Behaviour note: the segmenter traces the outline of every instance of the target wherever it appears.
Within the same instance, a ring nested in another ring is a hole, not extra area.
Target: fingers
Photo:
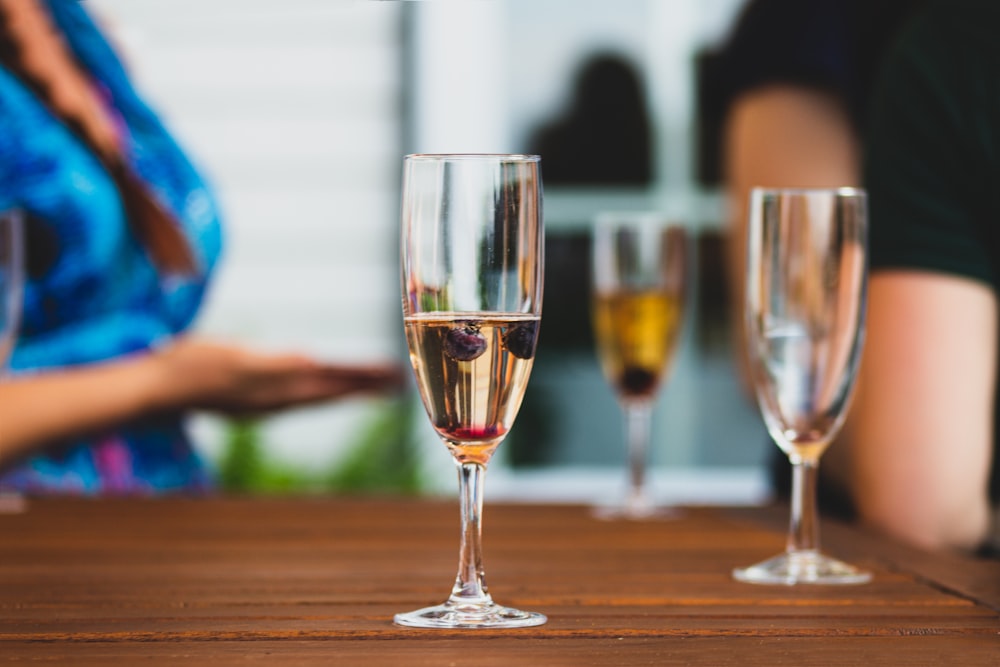
[[[320,371],[321,375],[329,380],[342,383],[346,387],[358,392],[383,391],[387,392],[400,391],[405,387],[408,376],[406,368],[401,365],[359,365],[353,366],[333,364],[326,364]]]
[[[165,375],[172,405],[232,414],[263,414],[335,400],[358,394],[385,394],[399,392],[405,388],[408,375],[407,367],[396,363],[330,363],[297,353],[273,353],[197,339],[178,339],[156,353],[161,363],[170,370]]]
[[[399,364],[380,363],[364,364],[348,364],[321,362],[305,356],[292,354],[293,355],[259,355],[252,358],[253,371],[263,379],[274,381],[282,380],[292,384],[308,384],[322,394],[324,386],[331,397],[356,392],[393,392],[402,390],[405,386],[408,376],[407,368]]]
[[[405,368],[399,365],[347,365],[319,363],[305,357],[255,358],[252,371],[240,373],[242,381],[233,386],[221,402],[230,410],[263,414],[328,402],[356,395],[396,393],[404,389],[407,377]]]

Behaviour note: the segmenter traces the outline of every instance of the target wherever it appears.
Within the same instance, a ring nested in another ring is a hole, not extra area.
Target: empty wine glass
[[[16,210],[8,210],[0,214],[0,382],[5,372],[6,366],[17,336],[20,319],[22,300],[24,260],[22,214]],[[0,512],[9,513],[22,511],[25,505],[22,496],[16,492],[0,489]],[[0,464],[4,453],[0,448]],[[0,423],[0,432],[4,429]]]
[[[757,189],[752,190],[749,222],[746,309],[747,342],[753,382],[762,414],[771,437],[789,458],[793,471],[790,524],[786,552],[765,561],[733,572],[735,578],[744,582],[787,584],[855,584],[870,581],[870,574],[820,553],[816,487],[819,459],[843,423],[855,380],[862,345],[867,291],[867,212],[865,191],[854,188],[826,189]]]
[[[595,223],[592,250],[592,318],[599,358],[605,378],[615,391],[624,414],[629,483],[627,494],[620,504],[596,508],[598,517],[639,519],[669,516],[675,512],[671,508],[657,505],[651,497],[646,484],[647,457],[651,439],[652,410],[659,387],[666,377],[677,347],[683,320],[688,244],[686,231],[681,225],[669,224],[659,214],[645,212],[602,213]]]
[[[482,561],[481,530],[484,476],[489,460],[510,429],[521,404],[534,359],[541,312],[543,272],[543,233],[540,172],[538,155],[408,155],[404,160],[402,207],[401,272],[405,332],[419,392],[434,429],[452,454],[459,476],[462,533],[458,573],[450,597],[442,604],[394,616],[399,625],[438,628],[523,627],[545,623],[545,615],[496,605],[487,589]]]

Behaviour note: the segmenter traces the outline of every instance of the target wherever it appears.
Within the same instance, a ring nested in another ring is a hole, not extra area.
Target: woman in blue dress
[[[194,408],[236,413],[266,411],[399,385],[401,375],[395,366],[332,366],[298,355],[268,355],[183,335],[198,313],[221,249],[219,210],[206,184],[131,84],[123,66],[82,6],[73,0],[0,0],[0,209],[18,208],[25,214],[28,262],[22,326],[9,365],[10,380],[0,385],[0,485],[31,493],[145,493],[204,490],[212,486],[208,471],[185,433],[183,415]]]

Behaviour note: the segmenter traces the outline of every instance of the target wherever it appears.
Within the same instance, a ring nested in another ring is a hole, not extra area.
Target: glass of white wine
[[[594,228],[592,248],[592,287],[591,312],[599,359],[604,376],[615,392],[624,414],[629,480],[628,490],[621,503],[597,507],[596,514],[602,518],[640,519],[669,516],[676,513],[672,508],[658,505],[651,496],[646,481],[647,461],[651,439],[652,411],[659,388],[667,376],[678,346],[683,320],[688,267],[688,236],[683,226],[669,223],[662,215],[654,212],[608,213],[598,215]]]
[[[21,314],[24,271],[24,249],[22,213],[18,210],[13,209],[0,213],[0,380],[4,374],[5,369],[16,340]],[[0,489],[0,513],[14,513],[25,510],[25,501],[18,492]],[[2,449],[2,438],[0,438],[0,464],[4,463],[4,453]],[[0,433],[4,429],[0,423]]]
[[[746,298],[746,327],[749,363],[759,405],[771,437],[791,461],[793,472],[790,525],[785,552],[761,563],[734,570],[734,578],[744,582],[780,584],[855,584],[870,581],[871,574],[820,553],[816,488],[819,459],[842,426],[854,385],[862,347],[867,291],[867,208],[865,191],[855,188],[823,189],[756,189],[751,192],[748,239]]]
[[[420,154],[404,158],[401,228],[401,274],[405,333],[419,392],[432,425],[452,455],[458,469],[461,516],[461,541],[458,573],[450,597],[442,604],[394,616],[397,625],[442,628],[522,627],[543,624],[545,615],[497,605],[487,590],[482,560],[481,529],[484,478],[488,462],[511,428],[522,401],[534,359],[541,314],[543,274],[543,225],[539,157],[534,155]]]

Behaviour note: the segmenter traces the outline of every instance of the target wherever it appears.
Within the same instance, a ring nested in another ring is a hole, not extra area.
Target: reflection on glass
[[[526,627],[546,622],[545,615],[496,605],[487,589],[482,561],[481,528],[484,477],[488,462],[510,429],[521,404],[534,359],[541,313],[543,258],[539,157],[524,155],[410,155],[404,159],[401,252],[404,325],[413,369],[430,422],[453,456],[459,476],[462,527],[459,569],[451,594],[444,604],[395,615],[397,625],[445,628]]]
[[[780,190],[756,189],[752,192],[749,224],[746,302],[746,319],[748,352],[758,402],[771,437],[792,462],[793,476],[790,525],[786,552],[763,562],[733,571],[736,579],[753,583],[798,584],[854,584],[869,581],[870,574],[820,553],[816,492],[819,459],[842,425],[854,384],[862,344],[867,286],[867,213],[865,192],[855,188],[814,190]]]

